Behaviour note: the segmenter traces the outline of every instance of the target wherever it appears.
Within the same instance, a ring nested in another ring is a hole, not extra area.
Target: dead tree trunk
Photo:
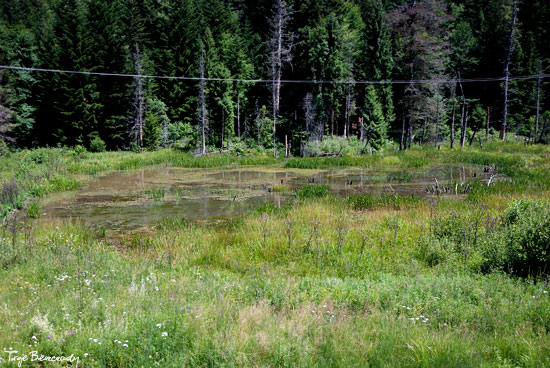
[[[469,146],[471,147],[475,138],[477,131],[476,129],[474,132],[473,130],[473,133],[469,140]]]
[[[352,95],[352,86],[350,81],[347,86],[346,100],[345,115],[344,132],[344,136],[345,138],[349,138],[350,134],[350,122],[351,114],[353,109],[352,104],[353,106]]]
[[[413,122],[412,117],[409,117],[408,132],[408,149],[410,149],[414,138],[413,135]]]
[[[204,74],[205,70],[204,59],[204,51],[201,47],[200,64],[200,108],[201,114],[200,112],[201,122],[201,154],[205,155],[206,151],[206,132],[207,114],[205,96],[205,78]]]
[[[331,135],[334,135],[334,111],[335,110],[331,109],[330,120],[331,131]]]
[[[404,150],[404,146],[405,130],[405,118],[403,115],[402,122],[402,128],[400,144],[400,150]]]
[[[468,113],[469,107],[470,106],[466,105],[466,109],[464,119],[463,126],[461,132],[461,147],[464,147],[465,145],[466,135],[467,127]]]
[[[361,142],[364,141],[365,137],[365,130],[364,123],[364,119],[362,116],[358,118],[359,125],[360,129],[360,140]],[[401,150],[402,140],[401,142],[400,148]]]
[[[466,101],[464,93],[461,82],[461,78],[460,73],[458,73],[459,81],[459,85],[461,92],[462,97],[461,118],[461,139],[460,141],[461,147],[464,147],[465,140],[466,126],[465,127],[466,121],[466,117],[467,111],[465,114],[466,105]]]
[[[435,142],[434,146],[437,146],[439,137],[439,129],[440,111],[440,101],[438,97],[437,104],[436,120],[435,133]]]
[[[420,146],[422,147],[424,143],[425,139],[427,123],[427,118],[424,118],[423,127],[422,136],[420,142]]]
[[[222,121],[221,138],[221,147],[224,148],[225,130],[225,116],[223,106],[222,108]]]
[[[503,113],[503,117],[500,135],[501,140],[505,141],[506,137],[507,122],[508,106],[508,87],[510,75],[509,67],[511,59],[511,55],[513,51],[513,36],[515,28],[516,23],[517,9],[517,2],[513,2],[513,9],[512,20],[508,39],[507,52],[504,67],[504,92]]]
[[[537,92],[536,113],[535,123],[535,127],[534,138],[533,143],[537,143],[538,132],[539,128],[540,108],[540,95],[541,79],[542,67],[542,63],[543,62],[539,61],[538,66],[538,71]]]
[[[454,95],[453,97],[453,106],[452,111],[451,128],[451,132],[450,143],[452,149],[454,145],[455,135],[455,121],[456,103],[456,99]]]
[[[237,135],[239,139],[240,137],[240,101],[240,95],[238,92],[237,97]]]
[[[134,54],[135,62],[136,75],[134,78],[135,89],[134,96],[135,121],[133,129],[135,133],[137,131],[138,144],[140,148],[143,148],[143,126],[144,118],[145,102],[145,98],[143,88],[143,82],[142,78],[143,68],[139,46],[136,42],[135,47],[135,56]]]
[[[487,110],[486,127],[485,141],[488,142],[489,138],[490,120],[490,107],[488,107]]]
[[[277,157],[276,132],[277,121],[279,113],[280,101],[280,96],[282,69],[283,62],[290,61],[290,53],[292,45],[292,35],[288,34],[286,30],[287,24],[290,18],[291,12],[283,0],[277,0],[277,7],[273,15],[271,22],[271,55],[272,77],[272,96],[273,118],[273,151],[274,157]]]
[[[169,143],[168,140],[168,120],[163,118],[162,121],[163,134],[162,135],[163,147],[166,148],[167,148]]]

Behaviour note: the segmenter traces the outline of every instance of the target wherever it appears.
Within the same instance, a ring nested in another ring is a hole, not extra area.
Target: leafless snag
[[[508,95],[510,72],[509,68],[511,59],[511,56],[514,49],[513,38],[516,24],[517,12],[517,3],[518,2],[514,1],[513,6],[513,11],[508,40],[507,51],[504,67],[504,92],[503,113],[503,117],[500,135],[501,140],[505,141],[506,137],[507,122],[508,106]]]
[[[204,50],[201,44],[200,66],[200,94],[199,98],[200,110],[200,118],[201,140],[201,153],[202,155],[206,154],[206,134],[207,116],[205,91],[206,87],[205,75]]]
[[[277,157],[276,134],[276,128],[280,104],[280,95],[282,71],[283,64],[291,62],[291,52],[293,45],[294,35],[287,30],[289,22],[292,16],[293,12],[290,6],[288,6],[284,0],[277,0],[276,7],[270,20],[271,36],[270,43],[270,54],[272,81],[272,97],[273,119],[273,149],[274,157]]]

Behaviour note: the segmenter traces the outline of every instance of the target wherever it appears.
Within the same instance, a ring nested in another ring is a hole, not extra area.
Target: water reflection
[[[175,217],[201,221],[237,216],[262,204],[269,203],[280,206],[293,199],[293,190],[309,183],[328,185],[332,193],[345,196],[360,193],[397,193],[403,195],[426,195],[426,187],[433,185],[435,177],[443,185],[452,185],[453,181],[475,178],[483,179],[485,174],[477,168],[435,165],[421,170],[395,171],[363,169],[330,170],[326,171],[270,169],[258,168],[231,170],[196,170],[166,167],[145,169],[132,172],[119,172],[95,179],[85,188],[76,192],[70,199],[51,204],[46,207],[46,217],[67,219],[78,218],[88,225],[104,227],[108,229],[133,229],[152,224],[166,217]]]

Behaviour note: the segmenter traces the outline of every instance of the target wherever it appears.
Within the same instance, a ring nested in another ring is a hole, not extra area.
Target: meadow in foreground
[[[1,159],[2,175],[18,191],[3,197],[3,208],[21,207],[17,215],[5,214],[0,241],[0,343],[2,363],[10,367],[7,351],[29,352],[35,350],[45,355],[78,355],[83,367],[226,366],[521,367],[550,366],[550,287],[547,275],[549,261],[550,227],[549,191],[550,153],[546,147],[494,146],[482,150],[415,150],[405,153],[391,152],[362,157],[277,160],[259,157],[206,157],[197,159],[171,150],[141,154],[77,154],[60,150],[43,150],[18,153]],[[469,194],[424,199],[363,194],[346,198],[331,196],[321,187],[307,187],[296,192],[295,202],[279,208],[268,205],[252,210],[245,216],[215,224],[198,224],[179,219],[165,219],[146,232],[106,235],[75,223],[58,223],[29,219],[29,210],[40,214],[38,196],[75,188],[101,172],[153,164],[201,167],[256,164],[293,167],[322,168],[337,166],[387,167],[419,167],[434,162],[446,162],[497,166],[506,179],[490,184],[472,182]]]

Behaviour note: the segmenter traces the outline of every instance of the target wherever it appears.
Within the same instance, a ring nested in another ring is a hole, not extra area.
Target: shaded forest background
[[[550,7],[545,0],[514,2],[510,0],[424,0],[400,1],[378,0],[259,0],[0,0],[0,64],[36,68],[130,74],[125,77],[0,69],[0,139],[13,147],[60,146],[81,145],[94,150],[113,149],[152,149],[173,145],[210,151],[238,145],[268,149],[284,147],[285,135],[294,154],[303,154],[307,147],[337,135],[375,150],[385,145],[436,144],[450,140],[459,146],[485,138],[488,117],[491,135],[500,132],[504,116],[503,78],[508,58],[510,76],[541,75],[549,69],[548,30],[550,26]],[[509,81],[506,110],[507,132],[532,141],[548,142],[550,126],[549,88],[543,77]],[[152,75],[203,78],[207,80],[182,80],[139,77]],[[405,83],[356,83],[364,80],[379,81],[401,80]],[[469,78],[495,78],[499,80],[467,82]],[[241,81],[251,79],[266,80],[261,82]],[[301,83],[284,82],[301,79]]]

